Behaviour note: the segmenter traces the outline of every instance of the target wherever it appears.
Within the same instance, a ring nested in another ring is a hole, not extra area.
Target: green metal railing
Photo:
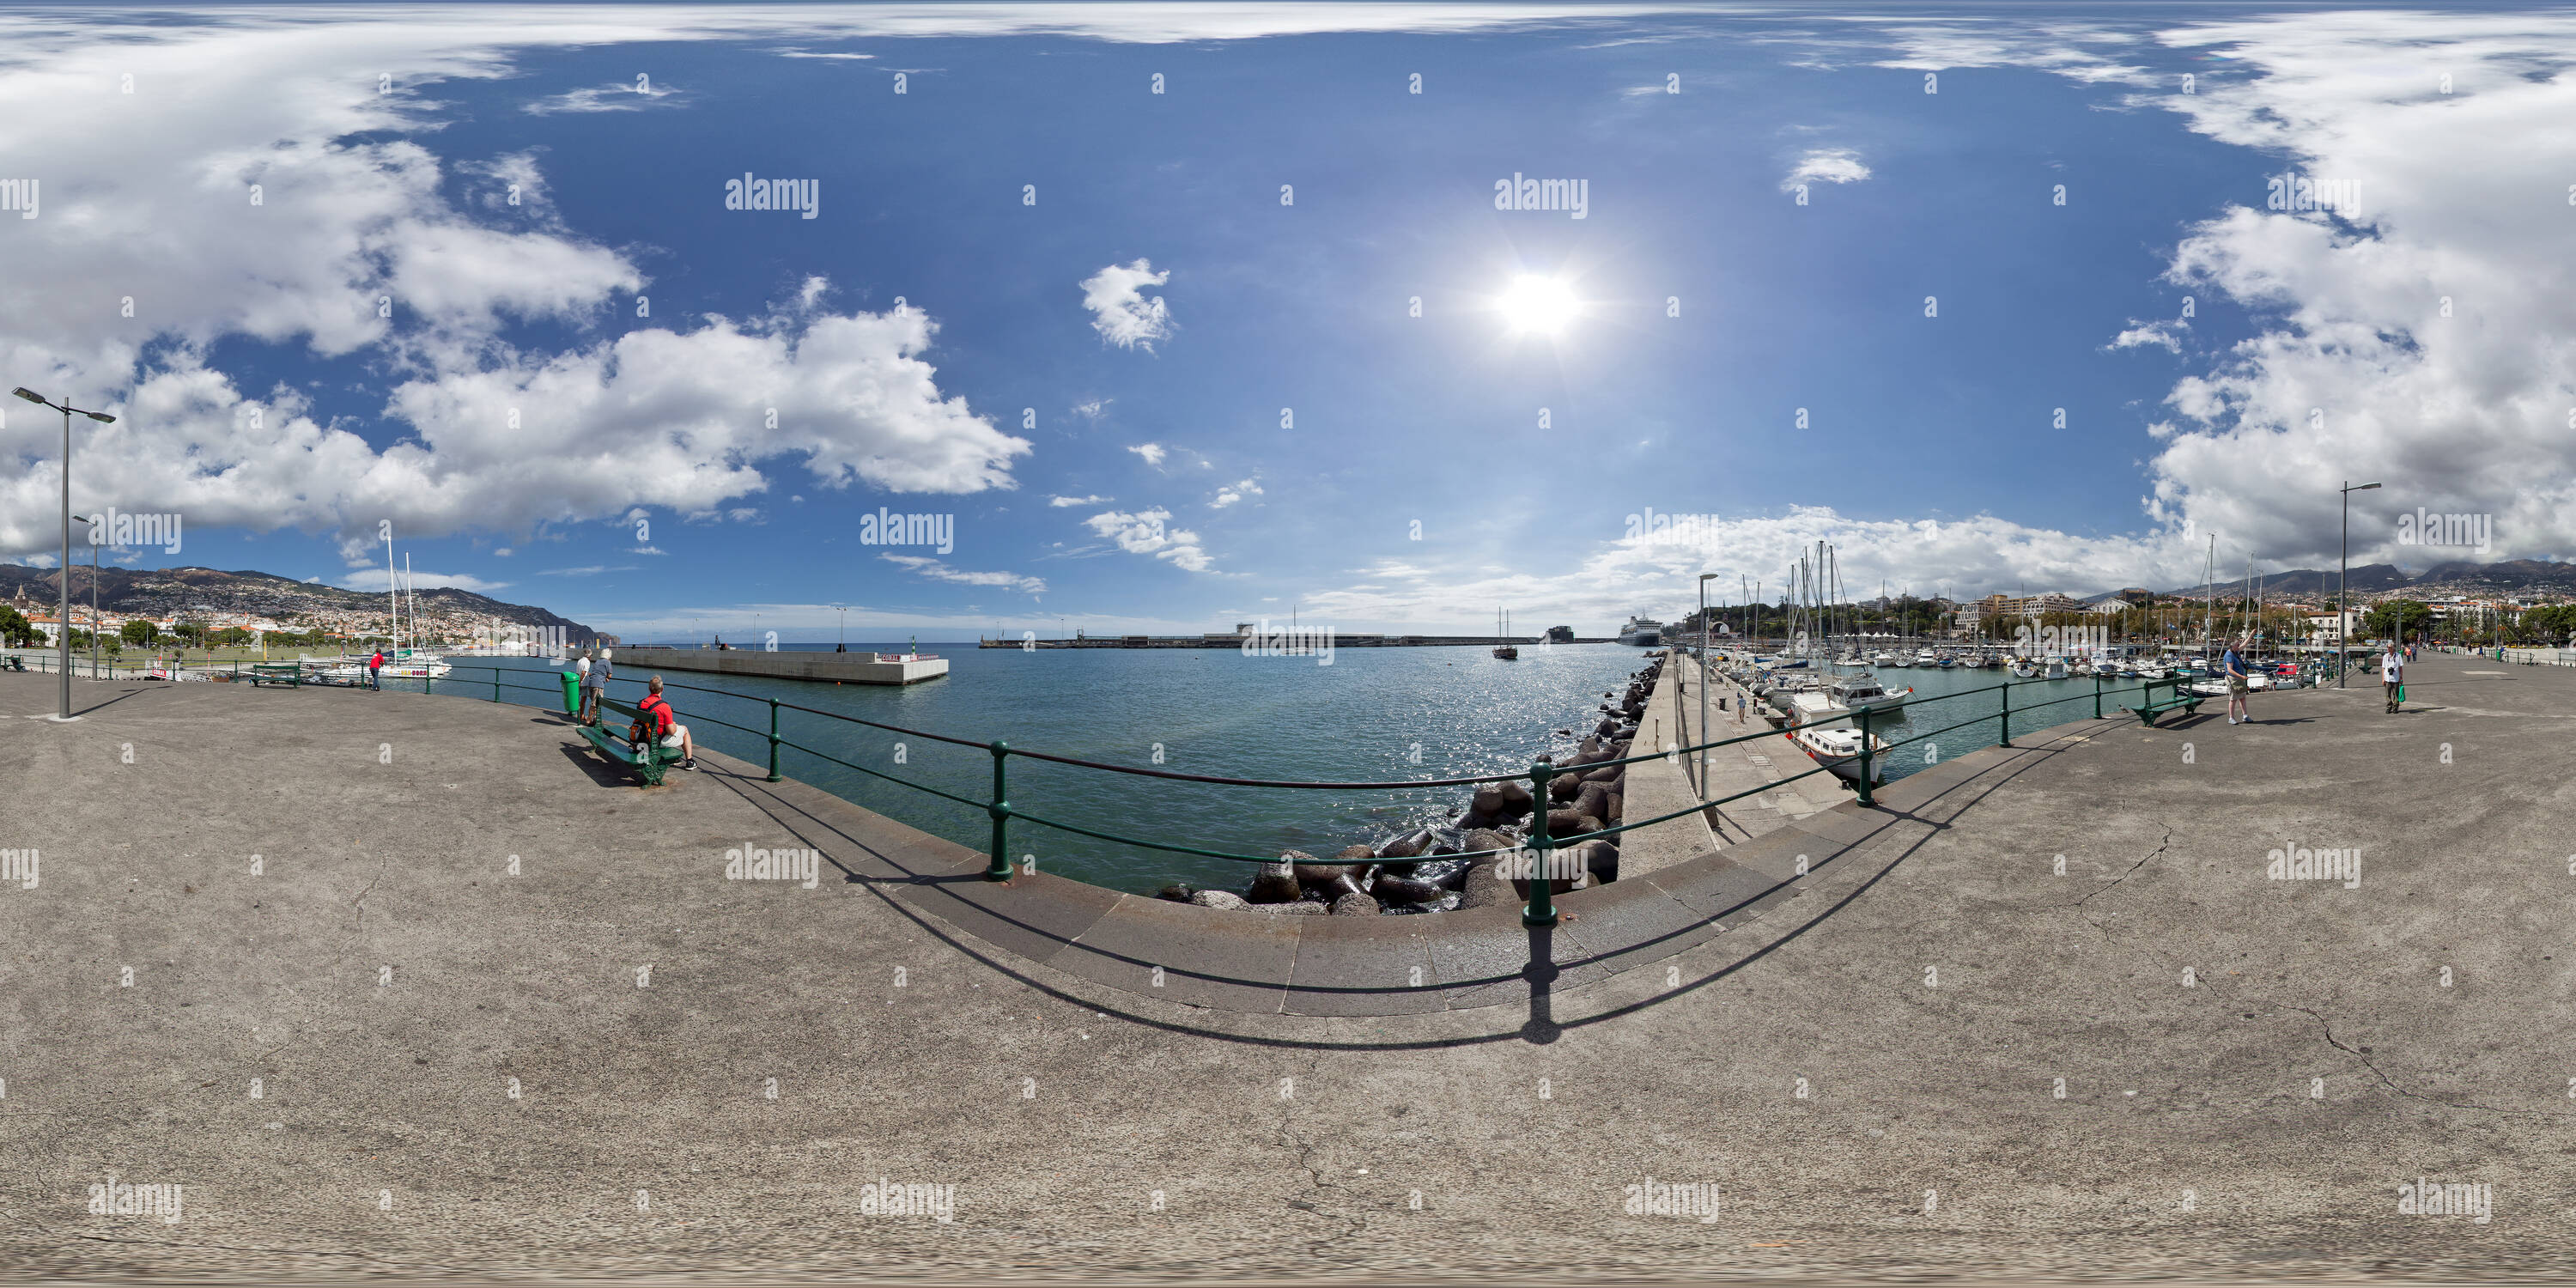
[[[664,690],[700,693],[768,706],[766,731],[693,709],[689,721],[716,724],[768,743],[767,781],[780,781],[780,755],[789,750],[877,779],[946,800],[986,816],[990,823],[988,881],[1010,880],[1009,827],[1012,820],[1118,844],[1222,860],[1277,865],[1278,855],[1247,854],[1117,835],[1018,809],[1008,799],[1008,762],[1015,757],[1093,770],[1180,782],[1285,790],[1407,790],[1527,782],[1534,822],[1526,845],[1439,855],[1446,860],[1506,856],[1527,863],[1529,895],[1522,919],[1528,926],[1553,926],[1559,918],[1552,899],[1553,853],[1559,845],[1604,838],[1670,821],[1833,769],[1825,764],[1733,794],[1694,801],[1684,808],[1564,837],[1554,836],[1548,821],[1553,781],[1567,773],[1591,774],[1661,758],[1676,764],[1690,753],[1783,736],[1784,730],[1773,729],[1564,767],[1542,757],[1525,772],[1382,782],[1338,782],[1247,779],[1125,766],[1014,748],[1001,739],[984,742],[900,726],[770,698],[666,681]],[[781,712],[795,712],[961,747],[982,748],[992,759],[990,799],[978,800],[861,765],[795,741],[781,733]],[[2010,746],[2013,680],[1991,686],[1918,699],[1913,706],[1992,691],[2003,695],[2001,710],[1881,745],[1871,730],[1885,713],[1866,707],[1852,713],[1862,735],[1856,786],[1859,804],[1872,808],[1880,758],[1889,750],[1990,720],[1998,721],[1999,745]],[[505,688],[545,693],[550,707],[562,703],[561,672],[451,664],[451,671],[490,670],[492,702],[502,701]],[[2097,676],[2093,691],[2023,706],[2023,713],[2090,699],[2099,719],[2105,694],[2130,691],[2126,686],[2107,688]],[[2150,707],[2157,687],[2186,685],[2195,677],[2179,676],[2138,685]],[[540,673],[557,682],[546,685],[524,684],[505,676]],[[482,682],[450,680],[456,692]],[[613,676],[610,685],[642,683]],[[434,693],[434,681],[424,677],[424,693]],[[2018,684],[2064,683],[2032,679]]]

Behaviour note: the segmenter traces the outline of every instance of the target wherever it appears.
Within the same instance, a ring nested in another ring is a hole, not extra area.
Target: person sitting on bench
[[[673,710],[662,695],[663,681],[657,674],[648,681],[648,694],[637,705],[638,718],[630,726],[629,740],[641,756],[645,751],[646,738],[650,735],[654,746],[665,750],[680,749],[683,757],[678,767],[694,771],[694,747],[688,728],[675,722]]]

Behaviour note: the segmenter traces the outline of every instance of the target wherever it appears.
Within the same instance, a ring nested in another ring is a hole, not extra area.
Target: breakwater
[[[616,647],[610,660],[618,667],[685,671],[755,677],[858,684],[902,686],[947,676],[949,661],[929,655],[870,652],[836,652],[693,649],[630,645]]]
[[[1626,758],[1665,660],[1660,657],[1629,676],[1625,689],[1606,692],[1587,733],[1559,727],[1556,738],[1580,740],[1569,748],[1560,744],[1538,756],[1563,771],[1550,777],[1547,801],[1537,801],[1530,785],[1513,779],[1480,785],[1443,822],[1345,846],[1327,859],[1300,849],[1284,850],[1276,866],[1258,869],[1242,889],[1194,889],[1183,881],[1156,890],[1158,898],[1229,910],[1292,915],[1366,916],[1473,908],[1521,900],[1511,867],[1541,834],[1558,845],[1548,873],[1521,871],[1519,880],[1550,879],[1551,890],[1562,892],[1617,881],[1621,835],[1585,838],[1622,822],[1627,766],[1602,764]]]

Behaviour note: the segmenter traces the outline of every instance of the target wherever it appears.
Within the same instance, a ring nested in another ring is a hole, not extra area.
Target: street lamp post
[[[93,574],[92,581],[93,597],[92,630],[92,679],[98,679],[99,623],[98,592],[100,549],[100,543],[93,539]],[[82,516],[83,520],[96,528],[103,523],[103,516]]]
[[[2348,657],[2348,625],[2351,614],[2348,593],[2348,553],[2349,493],[2353,491],[2379,489],[2383,484],[2374,482],[2361,485],[2346,484],[2341,488],[2342,514],[2342,533],[2339,566],[2338,617],[2336,636],[2337,646],[2337,688],[2346,688],[2345,674]]]
[[[64,417],[64,455],[61,493],[62,545],[60,599],[58,626],[59,709],[56,719],[63,722],[72,719],[70,708],[69,590],[70,534],[69,479],[71,467],[71,416],[76,412],[100,423],[113,423],[115,418],[109,414],[71,407],[67,398],[62,403],[53,403],[23,386],[12,391],[20,398],[61,411]]]
[[[1704,803],[1707,798],[1707,744],[1710,734],[1707,718],[1707,686],[1709,682],[1709,616],[1706,598],[1706,583],[1718,574],[1705,572],[1698,576],[1699,620],[1702,636],[1698,662],[1699,704],[1698,739],[1702,745],[1697,754],[1699,795]]]
[[[846,617],[847,607],[843,605],[833,605],[840,616],[840,625],[839,642],[835,652],[846,653]]]

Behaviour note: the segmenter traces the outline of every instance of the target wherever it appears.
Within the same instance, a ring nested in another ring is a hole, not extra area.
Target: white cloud
[[[2142,322],[2133,319],[2131,326],[2117,335],[2105,348],[2112,350],[2143,347],[2160,347],[2178,355],[2181,351],[2181,335],[2188,331],[2188,325],[2178,320]]]
[[[617,572],[638,570],[636,565],[612,566],[591,565],[585,566],[540,570],[540,575],[579,576],[592,576],[610,572]]]
[[[1851,149],[1809,149],[1781,182],[1781,189],[1788,192],[1805,183],[1827,182],[1841,184],[1869,179],[1871,172]]]
[[[530,114],[585,113],[640,110],[657,104],[676,105],[683,97],[678,91],[648,82],[615,82],[602,86],[580,88],[526,104],[522,110]]]
[[[1214,562],[1201,545],[1198,534],[1168,525],[1169,512],[1159,508],[1130,513],[1111,511],[1090,517],[1084,522],[1095,534],[1113,541],[1125,552],[1151,555],[1190,572],[1209,572]]]
[[[1129,447],[1124,450],[1138,455],[1150,466],[1159,467],[1167,456],[1167,450],[1158,444],[1148,443]]]
[[[1046,594],[1047,586],[1042,578],[1003,572],[981,572],[956,569],[934,558],[884,553],[880,558],[931,579],[955,584],[1005,588],[1034,596]]]
[[[1220,509],[1228,507],[1249,496],[1262,496],[1263,491],[1254,479],[1245,479],[1230,486],[1222,488],[1209,503],[1209,508]]]
[[[413,569],[403,575],[402,583],[405,589],[420,590],[447,587],[483,594],[505,588],[512,583],[489,581],[466,574],[443,574]],[[330,584],[343,589],[382,594],[387,592],[387,575],[384,569],[353,570]],[[308,579],[317,582],[320,578]]]
[[[1093,424],[1097,424],[1105,414],[1107,407],[1115,400],[1103,398],[1095,398],[1075,405],[1070,409],[1071,413]]]
[[[831,315],[805,296],[769,316],[624,330],[623,296],[648,285],[636,264],[557,225],[532,153],[446,162],[422,145],[446,122],[416,87],[437,81],[510,75],[487,19],[460,8],[367,21],[248,15],[195,25],[0,16],[0,119],[12,123],[11,165],[46,177],[43,217],[9,223],[9,309],[0,310],[0,365],[27,383],[120,413],[120,424],[84,429],[74,502],[186,513],[191,527],[360,531],[387,517],[413,536],[518,529],[645,504],[709,511],[767,488],[766,463],[785,456],[827,483],[949,493],[1011,487],[1010,462],[1030,448],[939,391],[925,354],[936,326],[920,313]],[[303,393],[245,389],[207,357],[227,339],[301,348],[320,359],[359,357],[400,379],[383,412],[402,439],[382,447],[310,413]],[[35,462],[0,475],[0,555],[42,550],[58,473],[36,417],[13,417],[0,432],[0,458]],[[616,43],[706,27],[679,11],[537,15],[506,33],[513,47]],[[545,321],[572,338],[560,351],[521,351],[497,341],[504,324]],[[83,89],[131,72],[139,89],[102,113]],[[136,297],[133,320],[88,303],[102,291]],[[753,387],[781,409],[781,429],[765,430]],[[622,335],[594,330],[617,308]]]
[[[1085,293],[1084,304],[1093,314],[1093,326],[1107,344],[1152,350],[1154,342],[1167,338],[1174,328],[1162,297],[1145,298],[1139,288],[1166,284],[1171,271],[1154,272],[1148,260],[1140,258],[1127,266],[1110,265],[1080,284]]]
[[[1115,499],[1111,497],[1095,495],[1077,497],[1061,496],[1051,496],[1049,502],[1051,507],[1064,508],[1105,503]]]

